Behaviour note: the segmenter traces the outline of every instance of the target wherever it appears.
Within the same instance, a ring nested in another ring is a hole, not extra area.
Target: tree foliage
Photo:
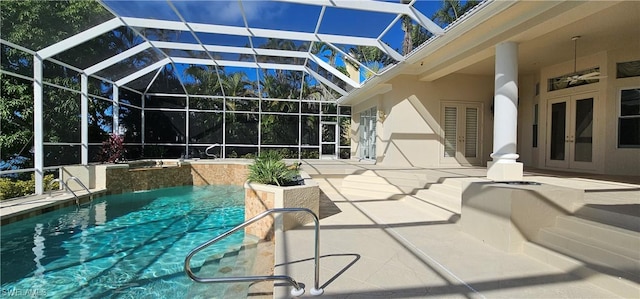
[[[3,39],[33,50],[39,50],[62,40],[67,37],[114,17],[95,1],[0,1],[1,24]],[[7,161],[13,155],[29,157],[33,138],[33,88],[31,82],[11,76],[2,76],[0,113],[3,133],[0,137],[1,160]],[[45,127],[45,140],[51,142],[70,141],[69,139],[79,138],[79,95],[55,88],[45,87],[43,104],[47,110],[43,120]],[[3,46],[0,53],[3,70],[30,76],[33,72],[33,59],[30,54],[8,47]],[[79,75],[66,68],[50,63],[44,66],[45,81],[79,90]],[[109,51],[100,45],[92,47],[77,47],[64,54],[74,58],[73,63],[96,54],[96,51]],[[105,107],[91,105],[91,118],[97,126]],[[98,43],[109,43],[104,39],[97,38],[93,42]],[[60,153],[51,153],[55,157],[60,157]],[[30,166],[33,162],[27,161],[25,166]],[[99,87],[93,86],[94,90]]]
[[[319,110],[319,103],[300,103],[295,99],[314,100],[337,98],[338,94],[299,71],[277,70],[262,70],[256,84],[242,72],[233,72],[222,67],[193,66],[186,69],[184,76],[171,67],[163,68],[150,88],[150,92],[181,93],[185,87],[190,94],[239,97],[227,101],[190,98],[189,107],[196,112],[156,113],[145,111],[146,142],[187,142],[185,138],[174,140],[180,131],[184,132],[185,117],[190,117],[191,142],[220,142],[224,133],[228,142],[248,144],[257,142],[252,136],[261,132],[263,144],[297,144],[299,139],[298,122],[302,122],[305,132],[319,131],[319,117],[302,119],[296,114],[292,117],[280,114]],[[37,51],[114,17],[97,2],[77,0],[49,1],[28,0],[24,1],[0,1],[3,39]],[[9,160],[26,167],[32,167],[33,125],[33,85],[31,81],[8,75],[1,75],[0,123],[2,130],[0,137],[0,163],[4,168]],[[45,85],[43,101],[44,115],[44,143],[80,143],[80,93]],[[78,46],[58,54],[54,58],[82,69],[141,43],[141,38],[131,30],[122,27],[101,35]],[[94,94],[109,98],[112,86],[92,78],[89,83],[89,142],[98,143],[107,140],[112,127],[111,102],[90,97]],[[124,142],[141,142],[142,110],[128,105],[158,100],[142,99],[124,89],[120,89],[120,126],[126,128]],[[31,77],[33,73],[33,56],[4,44],[0,50],[3,70]],[[156,61],[157,57],[145,51],[124,60],[100,72],[99,75],[111,80],[116,80]],[[44,67],[45,81],[80,91],[80,74],[66,67],[45,61]],[[45,166],[79,162],[79,146],[74,150],[61,146],[45,146]],[[311,44],[279,39],[268,39],[261,47],[268,49],[280,49],[296,51],[308,51]],[[332,66],[346,74],[345,68],[336,65],[337,50],[327,45],[318,43],[312,51],[327,58]],[[254,55],[245,58],[271,63],[302,64],[304,59]],[[161,40],[175,40],[174,33],[168,30],[141,29],[143,35]],[[380,50],[362,48],[354,51],[381,60],[385,56]],[[344,88],[345,84],[324,69],[318,68],[320,74]],[[259,98],[288,99],[292,101],[258,101]],[[141,78],[139,87],[146,87],[148,80]],[[222,123],[222,116],[226,116],[227,124]],[[259,117],[258,111],[268,111]],[[128,86],[135,86],[136,80]]]
[[[455,0],[442,0],[442,7],[432,16],[432,20],[438,24],[444,27],[452,23],[461,16],[468,11],[477,5],[482,1],[478,0],[469,0],[465,1]]]

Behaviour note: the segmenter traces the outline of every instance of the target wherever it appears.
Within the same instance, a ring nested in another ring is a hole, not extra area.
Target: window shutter
[[[445,107],[444,135],[444,139],[445,143],[444,148],[444,157],[455,157],[457,144],[456,142],[457,134],[457,107]]]
[[[466,114],[465,118],[466,122],[465,129],[465,157],[477,157],[477,152],[478,130],[478,108],[466,108]]]

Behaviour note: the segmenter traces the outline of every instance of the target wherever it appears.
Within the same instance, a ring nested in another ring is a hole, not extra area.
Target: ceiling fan
[[[587,73],[579,74],[576,69],[577,65],[577,41],[582,36],[574,36],[571,38],[574,42],[574,72],[563,80],[569,84],[567,85],[575,85],[581,81],[594,80],[602,79],[607,77],[605,76],[600,76],[599,68]]]

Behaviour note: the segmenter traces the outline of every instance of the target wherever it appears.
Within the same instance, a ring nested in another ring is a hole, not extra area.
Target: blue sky
[[[268,1],[244,0],[242,5],[249,27],[293,31],[309,32],[313,33],[316,28],[318,18],[321,12],[321,6]],[[323,34],[346,35],[377,38],[384,29],[396,18],[396,14],[391,14],[333,8],[328,6],[317,32]],[[185,20],[189,22],[236,26],[246,26],[237,0],[216,0],[212,1],[192,0],[173,0],[173,4]],[[135,17],[181,21],[166,1],[135,1],[107,0],[103,2],[120,16]],[[206,34],[198,33],[198,37],[204,44],[216,44],[242,47],[249,43],[249,39],[245,37],[219,34]],[[403,35],[399,21],[381,39],[400,52]],[[416,1],[414,7],[430,18],[442,5],[442,0],[434,1],[423,1]],[[188,33],[178,38],[181,42],[195,42],[194,38]],[[259,45],[267,41],[263,38],[252,38],[253,43]],[[247,70],[248,78],[255,79],[255,71]],[[337,65],[345,65],[339,56]],[[346,47],[350,45],[335,45]]]
[[[249,27],[284,30],[291,30],[307,32],[314,32],[317,20],[321,10],[320,6],[268,1],[245,0],[242,3]],[[389,14],[363,11],[339,9],[328,7],[325,13],[318,33],[351,35],[366,37],[375,37],[395,18],[395,14]],[[244,21],[240,12],[238,1],[232,0],[203,1],[185,0],[175,0],[173,3],[182,16],[189,22],[239,26],[244,26]],[[176,21],[180,20],[166,1],[132,1],[108,0],[104,2],[117,13],[123,16],[163,19]],[[415,2],[415,7],[429,18],[442,4],[442,1],[422,1]],[[390,41],[402,40],[402,31],[398,30],[391,30],[386,38]]]

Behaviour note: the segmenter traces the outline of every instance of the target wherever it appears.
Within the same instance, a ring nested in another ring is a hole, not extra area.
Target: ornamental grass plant
[[[297,179],[299,172],[297,168],[292,168],[286,165],[280,152],[272,151],[263,151],[254,160],[253,164],[249,166],[249,173],[248,180],[256,183],[281,186],[289,186],[298,184],[298,179]]]

